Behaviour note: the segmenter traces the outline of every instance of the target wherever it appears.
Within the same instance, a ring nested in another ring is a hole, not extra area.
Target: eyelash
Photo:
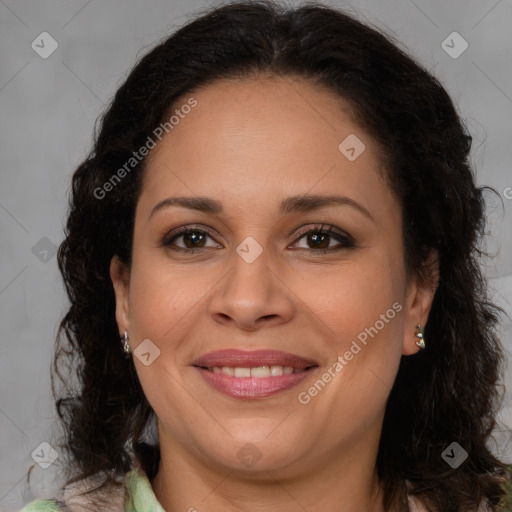
[[[298,250],[308,250],[318,254],[326,254],[336,252],[345,249],[354,248],[356,245],[354,239],[349,235],[334,231],[336,228],[333,226],[328,226],[328,229],[324,229],[324,224],[316,225],[298,234],[298,238],[295,240],[294,244],[309,234],[316,234],[327,235],[335,239],[342,244],[340,247],[327,249],[306,249],[302,248]],[[165,236],[161,243],[162,246],[184,254],[196,253],[202,249],[201,247],[190,249],[175,246],[171,248],[174,241],[185,234],[196,233],[212,238],[208,232],[195,227],[183,227]]]

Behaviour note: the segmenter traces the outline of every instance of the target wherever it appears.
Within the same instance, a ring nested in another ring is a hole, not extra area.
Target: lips
[[[314,366],[317,366],[317,362],[310,359],[303,358],[297,355],[280,351],[270,350],[245,351],[234,349],[227,349],[209,353],[203,356],[194,361],[193,365],[198,367],[209,368],[217,367],[248,368],[254,368],[264,366],[274,366],[291,367],[299,370]]]
[[[294,354],[279,351],[269,350],[243,351],[234,349],[229,349],[209,353],[195,360],[193,364],[203,379],[215,390],[234,398],[243,399],[250,399],[265,398],[287,390],[295,386],[316,370],[318,366],[314,360],[303,358]]]

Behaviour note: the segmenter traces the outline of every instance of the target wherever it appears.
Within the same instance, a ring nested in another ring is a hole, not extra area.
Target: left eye
[[[334,228],[331,225],[328,229],[324,229],[321,227],[316,227],[305,232],[297,239],[298,241],[305,238],[307,244],[312,244],[312,247],[317,250],[312,252],[322,253],[329,252],[346,248],[354,247],[355,244],[353,239],[349,235],[333,231]],[[337,240],[339,243],[337,247],[330,246],[330,242],[332,239]],[[299,249],[305,249],[312,248],[311,247],[299,247]]]

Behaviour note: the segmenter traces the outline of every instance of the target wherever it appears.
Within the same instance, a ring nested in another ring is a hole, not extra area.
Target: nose
[[[290,289],[279,276],[277,271],[272,269],[265,250],[259,257],[250,263],[237,254],[233,265],[215,291],[209,305],[209,314],[214,321],[228,326],[232,325],[243,331],[254,331],[264,326],[276,326],[291,321],[296,311],[296,307],[292,299],[293,295]]]

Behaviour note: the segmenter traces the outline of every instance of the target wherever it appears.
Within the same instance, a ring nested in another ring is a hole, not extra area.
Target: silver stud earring
[[[121,338],[121,341],[125,340],[124,341],[123,347],[123,351],[124,353],[126,358],[128,358],[130,354],[130,347],[128,341],[128,334],[126,330]]]
[[[416,341],[416,343],[420,348],[421,349],[425,349],[424,334],[422,328],[420,324],[419,323],[416,327],[417,330],[418,328],[418,332],[414,335],[420,340],[418,341]]]

